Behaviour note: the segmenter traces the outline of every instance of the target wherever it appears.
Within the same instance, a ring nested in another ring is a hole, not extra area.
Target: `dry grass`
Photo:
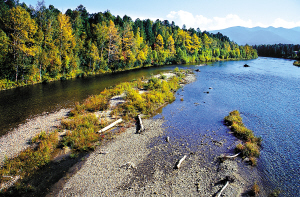
[[[253,131],[245,127],[242,121],[242,117],[240,115],[239,111],[236,110],[231,112],[230,111],[229,116],[224,117],[224,121],[226,125],[231,126],[231,130],[234,134],[234,135],[240,139],[244,140],[245,144],[239,144],[235,147],[237,151],[242,153],[242,156],[247,157],[249,157],[249,159],[252,165],[256,165],[257,163],[256,157],[257,158],[258,158],[260,154],[260,148],[262,140],[261,137],[255,137]]]

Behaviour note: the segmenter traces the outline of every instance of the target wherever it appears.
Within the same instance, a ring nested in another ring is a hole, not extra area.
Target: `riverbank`
[[[34,118],[29,120],[15,128],[10,132],[0,138],[0,165],[2,165],[5,158],[11,158],[15,156],[23,150],[31,146],[29,143],[31,139],[42,131],[52,131],[56,129],[60,124],[62,118],[66,118],[68,113],[70,112],[70,109],[62,109],[58,111],[53,113],[45,113],[44,115],[38,116]]]
[[[187,144],[183,144],[177,139],[170,139],[170,142],[166,142],[166,132],[162,125],[164,121],[159,119],[151,120],[144,120],[146,131],[141,134],[135,134],[137,128],[133,127],[126,130],[125,133],[103,146],[97,147],[96,151],[87,156],[78,165],[82,167],[77,173],[73,170],[74,175],[69,180],[70,174],[66,174],[56,186],[52,190],[49,195],[54,194],[65,196],[72,195],[92,195],[94,191],[103,192],[109,196],[110,192],[119,196],[128,195],[152,195],[156,194],[185,195],[187,191],[196,195],[215,195],[224,186],[223,181],[228,175],[234,177],[235,182],[229,185],[227,193],[229,196],[238,195],[244,192],[254,183],[255,177],[255,172],[250,175],[244,176],[244,170],[240,170],[239,162],[233,161],[226,161],[220,165],[218,155],[214,155],[213,160],[208,154],[207,149],[217,149],[220,143],[214,139],[212,135],[203,136],[203,140],[209,140],[210,143],[201,144],[204,148],[192,153]],[[187,156],[180,169],[174,169],[176,162],[185,155]],[[185,83],[189,83],[196,79],[192,75],[188,75],[185,79]],[[100,185],[99,181],[107,183],[108,184]],[[76,185],[71,185],[73,180]],[[87,186],[86,183],[92,183]],[[106,186],[111,185],[111,187]]]

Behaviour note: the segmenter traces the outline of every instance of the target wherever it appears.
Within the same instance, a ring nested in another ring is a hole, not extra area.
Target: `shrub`
[[[259,194],[260,190],[260,189],[257,183],[255,182],[251,189],[251,191],[252,195],[257,196]]]
[[[235,135],[237,137],[245,141],[245,145],[239,144],[236,147],[236,151],[241,152],[243,156],[248,157],[249,157],[250,161],[252,165],[256,165],[257,163],[256,158],[259,157],[260,153],[260,148],[262,140],[262,139],[263,138],[254,136],[253,131],[245,127],[242,121],[239,111],[236,110],[231,112],[230,111],[229,115],[224,118],[225,125],[226,124],[231,126],[231,130]]]
[[[105,95],[101,94],[99,95],[95,95],[88,98],[84,101],[83,105],[84,105],[86,110],[91,111],[102,111],[106,109],[107,109],[108,105],[109,98],[108,96],[110,95]]]
[[[99,125],[99,123],[97,117],[93,114],[82,114],[69,118],[63,119],[61,122],[61,127],[65,129],[72,130],[74,130],[79,127],[92,128],[93,128]]]
[[[62,143],[64,146],[68,146],[72,149],[76,151],[84,151],[93,150],[95,146],[94,143],[98,141],[99,139],[99,135],[94,132],[96,131],[92,128],[79,127],[71,132],[68,132],[64,138],[63,137]]]
[[[180,71],[178,67],[176,67],[173,71],[174,73],[178,73]]]

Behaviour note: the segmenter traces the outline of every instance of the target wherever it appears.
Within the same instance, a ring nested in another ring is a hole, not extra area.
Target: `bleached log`
[[[166,142],[169,142],[170,140],[169,136],[166,137]]]
[[[13,186],[20,178],[20,177],[19,175],[14,177],[10,176],[4,176],[2,177],[11,178],[11,180],[7,182],[1,184],[0,187],[0,191],[4,190],[2,189],[7,189]]]
[[[229,184],[230,181],[227,181],[225,185],[221,190],[217,196],[218,197],[220,197],[222,193]]]
[[[176,169],[179,169],[181,164],[186,158],[188,156],[184,155],[178,162],[176,166]]]
[[[222,158],[234,158],[241,154],[241,152],[240,152],[236,154],[231,156],[226,156],[226,155]]]
[[[142,123],[142,120],[139,114],[138,116],[139,128],[138,133],[142,132],[143,130],[144,132],[144,127]]]
[[[220,197],[222,193],[226,188],[229,184],[230,183],[234,182],[234,177],[226,176],[225,180],[223,180],[227,182],[226,183],[217,196],[218,197]]]
[[[100,133],[101,133],[108,130],[118,124],[122,122],[123,121],[121,117],[119,120],[118,118],[118,120],[114,122],[102,129],[97,132]]]

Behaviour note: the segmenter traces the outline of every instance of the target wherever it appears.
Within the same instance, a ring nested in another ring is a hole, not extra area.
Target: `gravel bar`
[[[2,165],[5,157],[10,158],[14,157],[23,150],[29,147],[29,142],[31,138],[38,134],[42,131],[51,131],[55,129],[60,125],[60,121],[63,117],[67,117],[67,115],[70,109],[62,109],[56,112],[50,113],[45,113],[44,115],[38,116],[32,119],[29,119],[26,123],[22,124],[5,135],[0,138],[0,165]]]

